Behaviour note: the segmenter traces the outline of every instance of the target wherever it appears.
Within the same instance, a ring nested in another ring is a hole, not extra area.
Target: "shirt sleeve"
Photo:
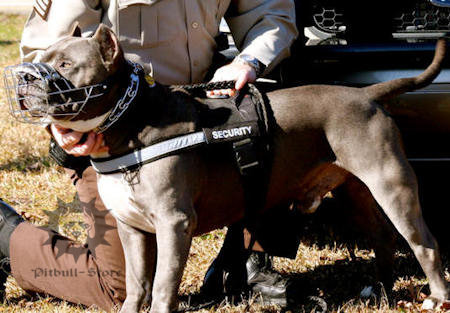
[[[270,70],[283,59],[289,56],[289,48],[298,35],[295,18],[295,6],[293,0],[233,0],[225,17],[231,31],[237,47],[241,52],[241,54],[247,54],[256,58],[266,66],[266,73]]]
[[[78,22],[84,36],[88,36],[92,34],[98,26],[101,21],[102,11],[100,0],[54,0],[48,2],[48,14],[45,16],[33,10],[26,23],[22,35],[20,47],[21,58],[23,62],[29,62],[38,61],[40,56],[45,49],[68,34],[75,22]],[[42,5],[42,1],[35,0],[35,5]]]

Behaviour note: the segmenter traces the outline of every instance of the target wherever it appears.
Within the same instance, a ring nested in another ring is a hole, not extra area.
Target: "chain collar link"
[[[141,65],[130,61],[126,61],[133,67],[133,71],[130,75],[130,80],[129,84],[125,93],[122,97],[116,104],[109,114],[102,123],[102,124],[95,129],[95,133],[102,133],[112,126],[113,124],[117,122],[120,118],[126,111],[137,95],[140,83],[140,76],[144,71]]]

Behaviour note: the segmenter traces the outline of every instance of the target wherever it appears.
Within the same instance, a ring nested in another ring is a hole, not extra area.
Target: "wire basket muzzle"
[[[22,64],[6,67],[3,74],[6,95],[11,115],[19,121],[34,124],[44,124],[49,123],[55,119],[68,120],[72,119],[80,113],[89,100],[102,96],[107,88],[106,85],[99,84],[76,88],[66,79],[50,66],[44,63],[24,63]]]

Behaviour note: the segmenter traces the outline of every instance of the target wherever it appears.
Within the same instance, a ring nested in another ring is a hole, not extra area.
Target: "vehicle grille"
[[[397,33],[406,32],[421,32],[450,31],[450,8],[437,7],[433,5],[427,0],[416,0],[408,5],[396,10],[392,24],[393,28],[393,32]],[[343,33],[346,29],[346,18],[344,10],[336,6],[324,5],[316,4],[313,13],[313,20],[317,28],[328,33]]]
[[[394,19],[394,27],[395,31],[400,32],[435,31],[450,31],[450,8],[437,7],[426,1],[418,1],[413,8],[399,13]]]
[[[328,33],[339,33],[345,31],[344,12],[338,8],[317,6],[313,15],[314,22],[319,29]]]

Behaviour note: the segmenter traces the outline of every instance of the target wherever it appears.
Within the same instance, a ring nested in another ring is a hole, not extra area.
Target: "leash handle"
[[[199,89],[207,91],[211,90],[230,89],[234,89],[234,88],[236,81],[232,80],[228,81],[223,81],[213,82],[201,83],[182,85],[172,85],[172,87],[177,88],[188,90],[197,90]]]

